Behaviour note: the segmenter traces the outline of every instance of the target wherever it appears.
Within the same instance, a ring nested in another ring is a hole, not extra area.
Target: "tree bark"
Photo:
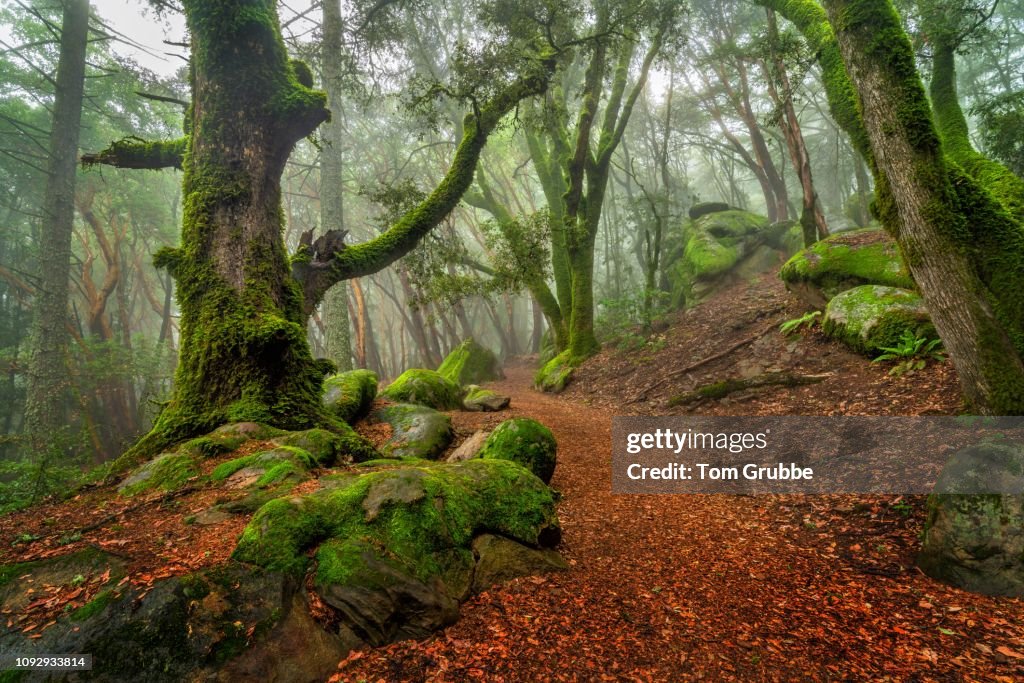
[[[58,435],[65,432],[64,405],[67,382],[67,315],[77,156],[84,88],[89,8],[88,0],[65,0],[64,5],[50,140],[47,182],[40,235],[40,281],[37,290],[28,364],[24,430],[34,451],[41,456]]]

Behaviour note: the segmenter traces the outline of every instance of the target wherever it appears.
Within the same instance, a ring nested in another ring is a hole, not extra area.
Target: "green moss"
[[[382,408],[371,414],[374,420],[389,424],[392,429],[391,439],[380,449],[388,456],[402,458],[435,459],[441,456],[452,440],[451,417],[427,407],[418,405],[399,404]]]
[[[369,370],[359,369],[337,374],[327,378],[324,382],[324,392],[323,403],[331,413],[339,419],[350,424],[367,414],[377,394],[378,380],[376,373]]]
[[[254,473],[263,472],[253,486],[259,488],[266,487],[289,479],[293,481],[304,479],[308,471],[318,464],[312,455],[303,449],[292,446],[280,446],[272,450],[258,452],[220,464],[210,475],[211,481],[222,481],[243,470],[249,470]]]
[[[289,433],[274,440],[275,445],[283,447],[294,447],[308,454],[316,466],[328,467],[337,463],[339,459],[351,461],[351,455],[346,452],[346,440],[340,435],[326,430],[313,428],[309,430]]]
[[[504,460],[475,461],[418,468],[410,467],[364,474],[346,487],[323,490],[306,496],[274,500],[261,509],[243,532],[234,558],[278,571],[301,572],[306,567],[305,551],[326,541],[318,553],[317,583],[344,584],[355,576],[362,565],[361,557],[368,547],[424,581],[444,573],[451,554],[468,551],[475,536],[483,532],[498,533],[531,545],[540,544],[547,529],[557,528],[553,495],[548,487],[518,465]]]
[[[875,284],[914,290],[915,285],[896,245],[879,229],[868,229],[841,233],[822,240],[796,254],[787,261],[780,271],[780,278],[792,287],[808,282],[822,292],[826,301],[843,291],[862,285]]]
[[[16,579],[28,573],[38,565],[38,562],[23,562],[21,563],[16,563],[0,565],[0,588],[1,588]]]
[[[84,621],[102,612],[113,602],[120,596],[114,589],[105,589],[99,593],[89,602],[75,610],[71,613],[70,618],[73,621]]]
[[[136,469],[124,481],[118,491],[125,496],[132,496],[144,491],[156,489],[166,491],[177,490],[186,484],[191,478],[199,476],[198,463],[194,456],[183,453],[167,453],[158,457]]]
[[[503,459],[515,462],[525,467],[546,483],[550,483],[556,465],[557,443],[551,431],[539,422],[526,418],[517,418],[503,422],[496,427],[486,440],[478,455],[482,459]]]
[[[438,368],[438,373],[455,384],[462,386],[486,382],[503,378],[503,374],[498,359],[492,351],[478,344],[472,338],[464,341],[449,354]]]
[[[462,390],[458,385],[434,371],[423,369],[410,369],[398,377],[382,392],[382,396],[396,402],[417,404],[440,410],[446,410],[461,407]]]
[[[576,366],[573,360],[573,356],[570,350],[566,350],[556,356],[538,370],[534,378],[534,384],[536,388],[542,391],[554,393],[559,393],[565,388],[571,379]]]
[[[919,295],[908,290],[871,285],[864,285],[843,292],[832,299],[829,303],[822,321],[822,330],[828,335],[841,341],[854,350],[870,355],[878,355],[883,347],[898,347],[902,334],[908,331],[916,337],[935,338],[936,334]]]

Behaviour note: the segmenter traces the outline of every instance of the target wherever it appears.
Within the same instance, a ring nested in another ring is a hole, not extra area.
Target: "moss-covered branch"
[[[157,169],[172,168],[181,169],[189,138],[151,142],[132,136],[111,143],[109,147],[98,153],[82,154],[81,161],[83,166],[107,165],[120,168],[137,169]]]
[[[467,115],[463,125],[464,133],[448,172],[431,194],[417,206],[408,212],[380,236],[367,242],[350,246],[334,255],[328,286],[341,280],[365,276],[379,271],[411,251],[421,239],[442,221],[458,204],[466,190],[471,186],[480,156],[489,136],[503,117],[524,99],[544,92],[555,65],[554,56],[546,57],[527,75],[515,81],[488,102],[482,105],[476,114]],[[319,302],[326,288],[307,290],[307,296]]]

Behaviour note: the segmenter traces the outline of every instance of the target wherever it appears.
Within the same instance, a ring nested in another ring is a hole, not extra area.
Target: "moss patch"
[[[541,367],[535,376],[534,383],[536,388],[545,392],[558,393],[562,391],[570,381],[575,368],[570,351],[566,350],[556,356]]]
[[[367,414],[377,394],[378,380],[376,373],[369,370],[360,369],[334,375],[324,380],[324,389],[323,402],[326,408],[339,419],[350,424]]]
[[[122,483],[118,490],[121,495],[132,496],[144,491],[156,489],[166,491],[171,491],[181,488],[190,478],[199,476],[198,461],[193,455],[182,453],[165,453],[144,464],[132,472]]]
[[[822,330],[829,336],[841,341],[852,349],[865,354],[876,355],[884,347],[897,347],[901,337],[906,330],[918,337],[935,338],[936,334],[920,296],[910,290],[872,285],[864,285],[840,293],[829,302],[822,323]]]
[[[371,419],[389,424],[392,429],[392,435],[388,442],[381,447],[381,451],[387,456],[400,458],[415,458],[432,460],[441,456],[452,440],[453,436],[450,417],[431,408],[418,405],[400,404],[381,408],[372,414]]]
[[[500,362],[493,352],[477,343],[472,338],[464,341],[449,354],[438,368],[438,373],[455,384],[462,386],[486,382],[503,378]]]
[[[211,481],[223,481],[232,479],[242,486],[257,488],[263,488],[284,483],[296,483],[307,478],[307,472],[318,464],[315,458],[306,450],[293,446],[280,446],[275,449],[256,453],[222,463],[210,475]]]
[[[556,466],[557,443],[551,431],[539,422],[526,418],[516,418],[501,423],[487,439],[477,457],[484,459],[502,459],[516,462],[530,470],[545,483],[550,483]]]
[[[461,388],[456,384],[435,371],[423,369],[411,369],[406,371],[396,379],[382,392],[382,396],[396,402],[417,404],[440,410],[454,409],[461,407]]]

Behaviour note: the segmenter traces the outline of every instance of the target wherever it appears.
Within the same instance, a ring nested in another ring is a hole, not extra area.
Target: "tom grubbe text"
[[[768,465],[753,462],[734,466],[726,466],[703,462],[690,463],[674,462],[658,467],[649,467],[639,463],[630,463],[626,469],[627,477],[634,480],[692,480],[731,481],[740,480],[812,480],[814,475],[813,468],[790,463],[779,463]],[[746,432],[701,432],[690,429],[679,431],[663,428],[648,432],[631,432],[626,435],[626,451],[630,454],[638,454],[646,450],[673,451],[677,456],[685,450],[722,451],[737,454],[752,450],[763,450],[767,448],[770,429],[758,433]]]

